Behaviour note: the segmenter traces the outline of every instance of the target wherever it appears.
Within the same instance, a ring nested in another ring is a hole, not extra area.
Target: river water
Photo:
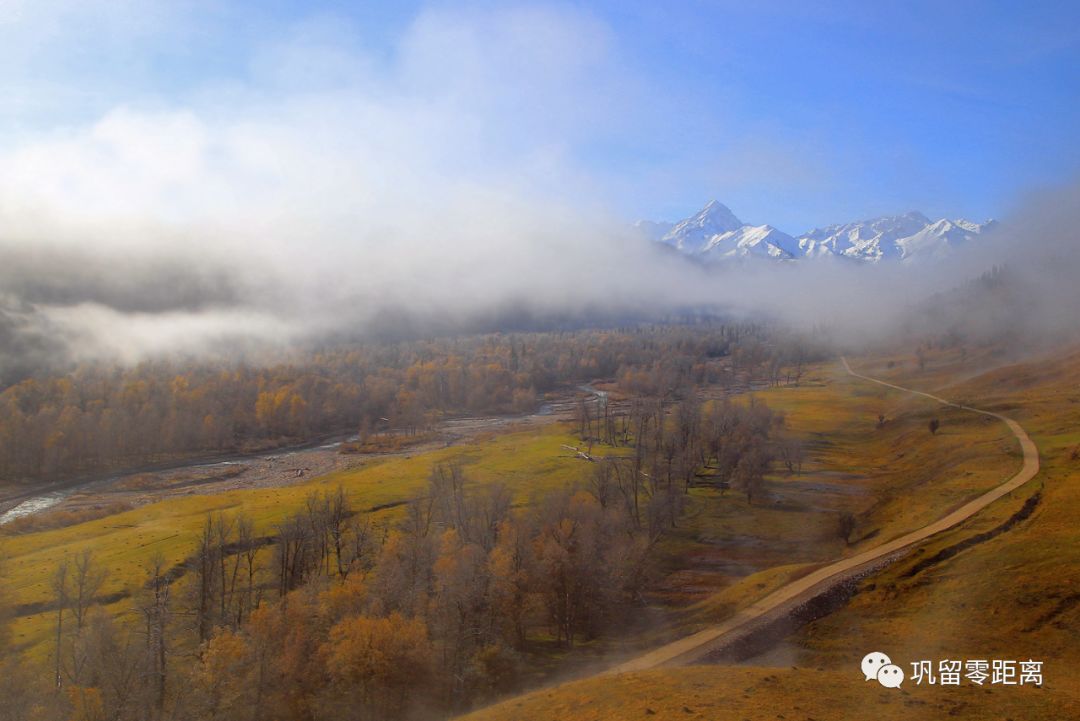
[[[75,484],[68,487],[43,493],[23,500],[0,515],[0,526],[21,518],[40,512],[56,505],[78,491],[84,491],[96,485],[110,483],[124,476],[133,474],[139,471],[132,471]],[[196,461],[186,464],[181,463],[169,468],[158,468],[153,471],[181,471],[195,469],[204,469],[232,465],[247,460],[268,460],[285,458],[303,450],[310,450],[312,445],[299,448],[294,447],[267,453],[254,454],[250,456],[214,462]],[[598,390],[590,384],[578,386],[578,390],[596,397],[599,403],[604,404],[607,399],[607,392]],[[358,436],[352,435],[347,438],[334,440],[314,447],[317,451],[339,447],[342,442],[356,441]],[[557,405],[545,401],[534,414],[538,416],[549,416],[559,411]]]

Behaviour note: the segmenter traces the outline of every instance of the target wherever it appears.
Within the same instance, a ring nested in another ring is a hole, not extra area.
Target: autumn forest
[[[158,554],[143,562],[135,589],[118,600],[103,594],[109,570],[92,549],[64,557],[49,574],[49,601],[29,610],[0,597],[7,619],[33,610],[49,621],[51,640],[25,653],[9,642],[0,677],[2,719],[442,719],[550,677],[576,650],[643,624],[656,575],[657,547],[680,522],[689,489],[703,485],[743,495],[753,504],[771,467],[798,468],[802,451],[784,433],[784,417],[753,397],[752,389],[798,382],[816,353],[807,342],[756,326],[708,325],[480,336],[329,349],[271,364],[147,362],[130,368],[80,367],[65,375],[26,378],[0,394],[0,475],[24,487],[178,459],[250,452],[330,436],[349,437],[340,452],[379,454],[423,435],[443,419],[464,415],[535,413],[549,398],[566,398],[564,424],[575,440],[567,451],[581,461],[574,481],[541,491],[474,481],[467,463],[433,462],[422,492],[381,513],[357,506],[340,486],[311,491],[293,512],[267,526],[241,511],[206,512],[200,530],[181,539],[188,553],[178,565]]]

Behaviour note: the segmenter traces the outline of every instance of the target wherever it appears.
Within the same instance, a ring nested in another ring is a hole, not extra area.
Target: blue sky
[[[345,92],[340,107],[391,115],[395,121],[367,127],[397,129],[408,112],[427,113],[430,120],[390,143],[391,147],[423,147],[432,161],[403,157],[403,165],[416,164],[417,192],[434,175],[499,187],[510,182],[540,194],[582,199],[622,217],[679,218],[715,196],[747,221],[771,223],[793,233],[821,224],[917,208],[932,216],[1001,217],[1030,192],[1071,181],[1080,167],[1080,5],[1073,3],[969,3],[604,2],[511,6],[505,3],[183,2],[0,0],[0,151],[15,152],[94,125],[120,108],[153,122],[162,113],[190,112],[203,125],[259,115],[308,118],[328,105],[313,102],[291,111],[323,92]],[[375,131],[367,140],[382,147]]]

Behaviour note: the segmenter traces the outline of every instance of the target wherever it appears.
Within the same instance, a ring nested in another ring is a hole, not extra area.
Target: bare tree
[[[465,487],[466,479],[462,463],[438,463],[432,470],[429,480],[429,497],[435,517],[441,522],[458,529],[466,541],[470,541],[466,506]]]
[[[10,598],[7,591],[7,580],[5,574],[5,568],[4,561],[5,559],[3,546],[0,544],[0,649],[7,649],[10,636],[10,630],[9,625],[11,616]],[[2,651],[0,651],[0,656],[2,656]]]
[[[347,578],[350,566],[346,547],[347,543],[348,520],[353,515],[353,511],[343,487],[339,485],[333,494],[327,496],[325,527],[329,540],[329,546],[333,554],[336,574],[342,580]]]
[[[259,570],[258,556],[262,544],[255,536],[253,523],[249,516],[242,514],[237,517],[237,550],[239,558],[243,560],[244,582],[243,597],[236,603],[236,627],[240,626],[248,615],[259,606],[260,599],[257,590],[256,580]]]
[[[118,721],[141,721],[147,717],[141,701],[146,688],[142,656],[134,637],[129,630],[119,627],[110,614],[97,610],[88,616],[86,627],[73,643],[72,654],[78,659],[73,665],[73,686],[79,689],[94,690],[100,703],[100,718]]]
[[[788,438],[781,441],[777,444],[780,458],[787,470],[789,474],[801,475],[802,467],[804,456],[804,449],[802,443],[798,439],[792,438]]]
[[[576,403],[576,418],[578,425],[578,436],[583,441],[589,439],[592,435],[592,418],[589,406],[584,396],[579,396]]]
[[[166,695],[168,638],[167,631],[170,615],[171,584],[167,571],[164,556],[159,553],[152,558],[147,567],[148,577],[138,609],[143,616],[145,624],[145,671],[151,709],[153,718],[160,718],[163,714]]]
[[[73,565],[71,602],[73,611],[75,615],[77,632],[81,632],[85,624],[87,611],[93,603],[107,576],[107,570],[97,564],[90,549],[86,549],[79,554],[75,556]]]
[[[612,502],[615,491],[614,474],[615,476],[614,462],[603,459],[591,465],[591,471],[589,475],[589,482],[592,493],[596,497],[602,508],[607,508]]]
[[[233,552],[233,546],[235,542],[234,531],[236,527],[236,519],[227,517],[219,512],[212,519],[215,546],[213,554],[216,561],[218,577],[218,623],[231,626],[233,617],[232,607],[236,594],[236,586],[239,577],[241,558],[238,553]]]
[[[64,613],[69,603],[69,560],[66,556],[59,564],[50,582],[57,611],[54,656],[55,665],[54,672],[54,681],[56,689],[61,689],[63,685],[62,660],[63,650],[62,646],[63,634]]]
[[[771,460],[762,442],[755,441],[750,446],[741,456],[735,468],[733,479],[736,484],[744,490],[748,503],[752,504],[761,493],[765,475],[768,471]]]
[[[279,597],[284,599],[289,592],[299,587],[308,574],[308,567],[312,562],[310,526],[303,514],[297,514],[276,526],[275,560],[277,569]]]
[[[211,615],[215,597],[216,562],[215,531],[213,517],[208,514],[199,537],[196,554],[189,564],[195,579],[191,589],[194,596],[194,613],[198,640],[203,643],[209,639],[213,626]]]

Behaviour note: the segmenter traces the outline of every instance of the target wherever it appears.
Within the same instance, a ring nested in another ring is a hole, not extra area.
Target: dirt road
[[[1039,472],[1039,458],[1037,448],[1020,425],[1010,418],[992,412],[957,404],[931,394],[906,388],[860,374],[852,370],[846,359],[841,358],[845,370],[855,377],[900,391],[922,396],[952,407],[993,417],[1005,423],[1020,443],[1023,455],[1023,464],[1020,471],[1003,483],[936,521],[884,544],[829,564],[778,589],[740,612],[729,620],[663,646],[618,665],[605,673],[611,674],[638,671],[661,666],[685,665],[698,661],[744,639],[756,629],[767,627],[770,621],[790,613],[833,588],[889,563],[912,546],[965,521],[992,503],[1026,483]]]

